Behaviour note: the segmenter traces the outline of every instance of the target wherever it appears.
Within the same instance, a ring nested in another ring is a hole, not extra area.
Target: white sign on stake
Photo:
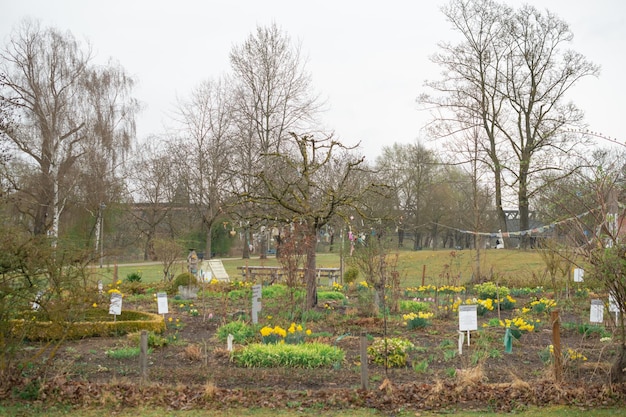
[[[584,272],[585,271],[581,268],[575,268],[574,271],[574,282],[583,282]]]
[[[157,298],[158,314],[165,315],[163,314],[168,314],[168,306],[167,293],[163,292],[159,292],[158,294],[157,292]]]
[[[122,305],[122,295],[115,292],[111,294],[111,299],[110,301],[109,314],[115,315],[113,316],[121,315]]]
[[[233,349],[233,345],[234,337],[232,334],[229,334],[227,338],[227,349],[230,353]]]
[[[459,331],[472,331],[478,329],[477,312],[477,305],[459,305]]]
[[[459,305],[459,331],[464,332],[462,331],[467,331],[467,337],[468,347],[470,344],[470,331],[474,331],[478,329],[477,312],[477,305]]]
[[[261,304],[262,290],[262,285],[254,285],[252,288],[252,320],[253,324],[258,324],[258,314],[261,310],[262,306]]]
[[[603,322],[603,318],[604,306],[601,300],[597,299],[593,299],[595,300],[591,300],[590,317],[590,322],[593,323],[601,323]]]
[[[98,286],[97,284],[99,294],[103,294],[103,285],[102,280],[98,280]]]

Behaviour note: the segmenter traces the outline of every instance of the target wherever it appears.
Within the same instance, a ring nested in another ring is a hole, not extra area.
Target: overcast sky
[[[418,110],[415,99],[422,92],[425,79],[438,79],[438,69],[429,60],[440,40],[453,40],[453,33],[440,11],[444,0],[380,1],[353,0],[279,1],[249,0],[198,1],[124,0],[0,0],[0,39],[4,47],[10,31],[24,17],[39,19],[43,25],[71,31],[77,38],[90,40],[99,63],[114,57],[138,82],[136,96],[146,108],[138,118],[138,135],[140,139],[162,132],[178,97],[184,97],[203,80],[217,77],[229,71],[228,55],[232,46],[241,44],[259,25],[266,26],[275,23],[296,42],[300,41],[316,91],[327,100],[328,110],[324,115],[324,126],[347,144],[361,143],[362,151],[370,161],[380,154],[382,147],[394,143],[412,143],[425,136],[421,129],[429,119],[427,114]],[[622,0],[532,0],[525,2],[554,12],[569,23],[574,35],[573,48],[603,68],[600,77],[585,79],[574,88],[569,97],[585,112],[589,129],[624,142],[626,138],[624,99],[626,95],[626,3]],[[509,4],[518,5],[523,2],[510,0]]]

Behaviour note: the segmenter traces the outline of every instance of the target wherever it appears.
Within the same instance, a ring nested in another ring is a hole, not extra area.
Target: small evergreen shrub
[[[356,281],[357,280],[359,276],[359,272],[358,268],[353,267],[349,267],[344,273],[343,279],[345,284],[349,284]]]
[[[189,272],[183,272],[175,277],[173,284],[176,289],[180,286],[190,286],[197,285],[198,282],[196,276],[192,274]]]

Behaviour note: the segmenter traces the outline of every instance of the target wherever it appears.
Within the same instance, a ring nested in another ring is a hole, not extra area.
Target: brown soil
[[[387,322],[387,334],[391,337],[405,337],[421,349],[411,353],[407,367],[396,369],[369,364],[369,391],[361,390],[360,335],[383,336],[383,319],[361,317],[338,306],[320,309],[325,315],[324,319],[306,324],[316,333],[327,334],[321,340],[345,350],[346,356],[340,367],[319,369],[296,369],[292,368],[256,369],[241,368],[230,362],[226,344],[216,339],[218,325],[231,319],[233,313],[245,307],[233,305],[226,314],[217,314],[218,307],[202,306],[198,316],[192,316],[170,300],[170,318],[180,320],[181,329],[167,329],[165,336],[176,336],[177,343],[154,349],[149,356],[149,382],[140,384],[139,358],[113,359],[106,355],[107,350],[132,345],[127,337],[104,337],[65,342],[57,353],[47,374],[44,392],[56,399],[65,397],[72,403],[107,402],[100,397],[88,394],[90,390],[105,390],[122,398],[143,386],[136,402],[143,404],[156,386],[177,392],[184,397],[179,406],[168,403],[170,407],[206,406],[218,392],[220,400],[211,404],[234,405],[257,404],[259,392],[272,392],[265,406],[287,406],[286,402],[303,405],[318,401],[329,407],[366,406],[381,408],[405,407],[438,409],[469,404],[470,408],[493,407],[500,409],[512,409],[530,404],[565,403],[594,406],[596,402],[607,405],[624,400],[624,387],[609,386],[609,370],[618,350],[617,343],[601,341],[599,336],[584,337],[575,329],[561,328],[560,339],[564,351],[570,348],[584,354],[588,360],[565,361],[561,383],[555,384],[552,365],[543,362],[540,353],[553,341],[551,327],[547,323],[536,332],[525,334],[513,344],[513,353],[504,353],[502,328],[489,328],[471,333],[471,344],[464,343],[462,355],[452,353],[458,346],[457,317],[433,320],[427,328],[409,330],[396,319]],[[561,313],[561,323],[586,323],[589,311],[572,309]],[[144,302],[126,304],[124,308],[154,311],[156,306]],[[264,307],[263,320],[268,314],[279,318],[281,307]],[[490,312],[479,320],[479,327],[498,314]],[[209,311],[214,312],[211,319],[202,316]],[[504,311],[501,318],[509,317],[513,313]],[[425,360],[429,365],[424,369],[419,367]],[[519,306],[529,300],[518,300]]]

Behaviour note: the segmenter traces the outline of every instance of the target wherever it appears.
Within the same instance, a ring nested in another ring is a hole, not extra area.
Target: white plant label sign
[[[117,316],[117,315],[121,315],[122,307],[122,295],[118,293],[112,293],[110,302],[109,313],[110,314]]]
[[[581,268],[575,268],[574,271],[574,282],[579,282],[577,283],[583,282],[584,272],[585,271]]]
[[[474,331],[478,329],[477,310],[477,305],[459,305],[459,331]]]
[[[590,317],[590,322],[593,323],[603,323],[603,319],[604,305],[602,301],[598,299],[593,299],[595,300],[591,300]]]
[[[157,292],[157,300],[158,314],[162,315],[167,314],[168,314],[168,306],[167,293],[163,292],[159,292],[158,294]]]

